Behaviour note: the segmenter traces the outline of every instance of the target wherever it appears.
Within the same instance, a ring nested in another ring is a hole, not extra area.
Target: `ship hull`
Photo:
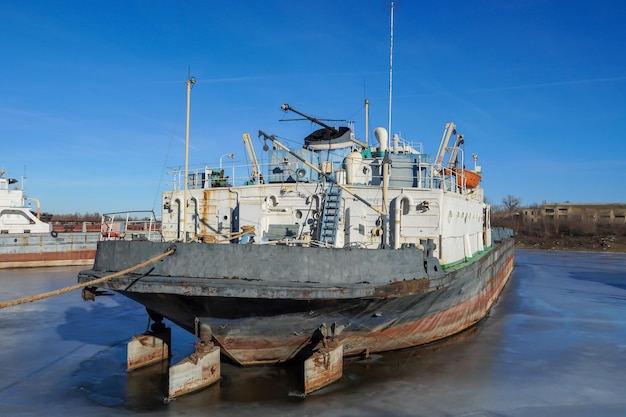
[[[100,236],[100,232],[77,232],[75,233],[58,233],[52,234],[48,233],[42,234],[20,233],[4,234],[0,235],[0,269],[31,267],[64,266],[80,266],[93,264],[96,254],[97,243]]]
[[[513,238],[506,238],[471,259],[443,270],[420,250],[313,250],[309,248],[260,248],[255,245],[223,245],[179,244],[174,259],[165,259],[136,275],[117,278],[100,286],[118,292],[142,304],[151,311],[194,333],[196,317],[200,322],[201,337],[213,339],[231,359],[242,365],[277,364],[306,357],[321,342],[318,336],[320,327],[336,328],[335,339],[342,344],[346,356],[401,349],[421,345],[445,338],[467,329],[485,317],[496,302],[512,271],[514,259]],[[131,252],[144,258],[164,249],[164,245],[142,245],[142,251],[130,250],[129,242],[103,242],[93,270],[80,272],[79,281],[83,283],[131,265]],[[185,274],[173,274],[181,265],[187,265]],[[325,263],[319,271],[312,268],[323,259]],[[207,269],[213,271],[207,276],[201,276]],[[220,275],[220,267],[230,275]],[[298,259],[292,259],[297,254],[306,254]],[[267,270],[273,264],[274,270]]]

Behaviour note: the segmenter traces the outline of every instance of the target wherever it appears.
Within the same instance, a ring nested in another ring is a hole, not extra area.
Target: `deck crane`
[[[264,181],[263,176],[261,172],[254,148],[251,141],[250,134],[244,132],[243,137],[244,143],[250,159],[252,167],[252,173],[251,180],[245,183],[247,185],[251,185],[259,183],[263,185]]]
[[[451,153],[449,158],[448,165],[449,168],[454,168],[454,169],[458,168],[458,154],[461,146],[464,142],[464,136],[465,135],[461,134],[456,135],[454,144],[451,149]],[[462,161],[462,165],[463,163],[465,161]]]
[[[435,159],[434,165],[433,167],[435,172],[441,172],[443,165],[444,154],[448,151],[448,144],[451,136],[454,135],[456,136],[456,125],[452,122],[446,124],[439,146]]]
[[[463,159],[459,167],[458,155],[464,142],[464,134],[457,134],[456,125],[452,122],[446,124],[436,156],[433,168],[434,173],[448,175],[452,174],[456,175],[456,180],[459,187],[471,189],[476,188],[482,179],[479,166],[474,170],[465,169]],[[451,152],[447,162],[447,166],[444,167],[443,160],[446,152]],[[453,147],[448,148],[449,140],[454,135]],[[474,156],[474,160],[477,161],[477,156]]]

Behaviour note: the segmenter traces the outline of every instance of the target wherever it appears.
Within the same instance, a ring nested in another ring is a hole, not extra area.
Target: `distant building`
[[[626,224],[626,203],[544,203],[539,209],[544,220],[552,220],[556,222],[567,221],[581,221],[585,220],[607,225],[614,224]]]
[[[609,226],[613,225],[622,227],[626,225],[626,203],[543,203],[541,206],[525,208],[518,213],[524,225],[531,226],[534,224],[542,224],[544,228],[550,229],[555,232],[572,230],[572,227],[578,228],[581,227],[585,230],[590,231],[596,230],[597,226]]]
[[[530,208],[524,208],[521,212],[521,216],[525,224],[526,223],[536,223],[540,221],[542,216],[542,208],[540,207],[532,207]]]

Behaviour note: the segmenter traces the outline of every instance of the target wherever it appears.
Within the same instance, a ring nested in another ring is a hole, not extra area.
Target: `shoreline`
[[[515,249],[536,249],[541,250],[564,251],[599,252],[605,252],[626,253],[626,236],[571,236],[567,235],[551,237],[528,236],[521,234],[516,234],[516,238]]]

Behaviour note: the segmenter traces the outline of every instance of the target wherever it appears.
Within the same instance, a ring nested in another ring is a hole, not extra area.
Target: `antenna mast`
[[[390,138],[392,135],[392,96],[393,74],[392,66],[393,60],[393,43],[394,21],[394,3],[392,0],[391,4],[390,23],[390,53],[389,76],[389,102],[388,125],[388,134]]]

